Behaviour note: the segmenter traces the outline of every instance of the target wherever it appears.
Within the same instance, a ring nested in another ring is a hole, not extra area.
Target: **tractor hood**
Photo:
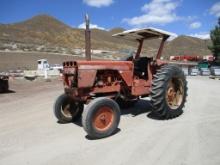
[[[108,70],[120,70],[118,71],[132,70],[133,66],[133,63],[130,61],[106,61],[97,60],[93,61],[68,61],[63,63],[63,67],[67,69],[68,68],[75,67],[80,70],[101,70],[99,69]]]
[[[134,64],[130,61],[102,61],[97,60],[95,61],[68,61],[63,63],[63,67],[64,69],[63,71],[65,83],[69,86],[74,83],[69,83],[74,80],[74,82],[78,82],[76,86],[79,88],[85,88],[92,87],[94,84],[96,78],[99,71],[108,71],[116,73],[116,75],[114,76],[120,75],[128,85],[129,86],[131,86],[132,80],[133,70]],[[107,72],[106,75],[108,76]]]

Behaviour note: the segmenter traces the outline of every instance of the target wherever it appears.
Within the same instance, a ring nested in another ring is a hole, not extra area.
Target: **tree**
[[[214,58],[215,56],[215,61],[218,62],[220,62],[220,16],[218,19],[218,25],[216,25],[214,29],[210,31],[210,37],[212,42],[212,46],[209,46],[209,48],[213,54]]]

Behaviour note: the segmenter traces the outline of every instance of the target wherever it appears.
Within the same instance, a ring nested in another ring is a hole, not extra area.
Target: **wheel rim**
[[[183,101],[184,93],[184,88],[182,79],[178,78],[173,78],[169,80],[166,92],[166,97],[167,105],[173,110],[177,109],[178,108],[179,108]]]
[[[68,103],[64,103],[62,106],[62,107],[61,111],[64,116],[68,118],[71,118],[75,116],[79,110],[78,105],[77,107],[77,103],[72,103],[66,102]]]
[[[72,116],[70,112],[70,104],[67,104],[63,106],[62,109],[62,113],[64,116],[69,118],[72,117]]]
[[[100,108],[99,109],[95,115],[93,119],[93,125],[95,128],[96,129],[100,131],[104,131],[110,128],[112,124],[114,119],[114,115],[113,111],[110,107],[104,106]]]

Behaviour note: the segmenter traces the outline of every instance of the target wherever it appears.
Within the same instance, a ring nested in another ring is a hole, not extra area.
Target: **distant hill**
[[[50,16],[44,15],[40,15],[34,17],[29,20],[22,22],[13,24],[5,25],[0,25],[0,40],[6,42],[13,42],[31,44],[47,45],[60,46],[67,47],[71,47],[73,43],[79,44],[78,46],[83,46],[81,45],[80,45],[82,39],[82,35],[83,31],[77,30],[70,27]]]
[[[108,31],[112,34],[112,35],[118,33],[120,33],[126,30],[126,29],[118,27],[116,28],[114,28]]]
[[[80,29],[72,28],[56,19],[50,16],[44,15],[40,15],[32,18],[26,21],[18,23],[5,25],[0,25],[0,41],[6,43],[12,43],[10,42],[19,43],[34,44],[45,45],[58,46],[66,48],[84,48],[84,30]],[[111,37],[112,33],[107,31],[96,29],[92,29],[92,47],[95,49],[117,49],[129,47],[126,44],[122,45],[120,40]]]
[[[211,53],[209,49],[207,48],[209,44],[210,46],[211,44],[211,40],[203,40],[198,38],[187,36],[180,36],[167,43],[164,54],[165,53],[167,55],[201,55],[199,56],[206,55],[210,55]]]
[[[39,15],[27,20],[22,22],[11,24],[0,24],[0,49],[15,49],[39,51],[58,52],[64,52],[71,53],[71,50],[77,48],[84,48],[84,30],[82,29],[73,28],[50,16],[46,15]],[[169,42],[165,46],[164,56],[168,57],[171,55],[181,55],[185,54],[200,55],[206,55],[212,53],[207,49],[207,45],[210,44],[210,40],[203,40],[187,36],[180,36],[175,39]],[[112,37],[112,34],[118,33],[126,30],[122,28],[115,28],[108,31],[97,29],[91,29],[92,45],[92,49],[112,50],[129,49],[136,49],[136,43],[115,38]],[[145,49],[149,56],[155,54],[159,44],[159,40],[154,40],[152,41],[147,41],[145,45]]]

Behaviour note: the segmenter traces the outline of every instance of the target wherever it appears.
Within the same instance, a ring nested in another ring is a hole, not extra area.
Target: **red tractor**
[[[136,54],[123,61],[106,61],[96,60],[90,61],[90,45],[89,40],[86,40],[86,51],[87,61],[67,61],[63,63],[63,73],[64,93],[58,97],[54,105],[54,113],[57,119],[61,122],[71,122],[78,119],[82,116],[82,124],[84,129],[91,138],[101,138],[109,136],[115,132],[118,127],[120,119],[120,104],[129,104],[142,98],[150,96],[153,108],[153,113],[163,119],[169,119],[179,116],[183,111],[182,109],[185,103],[187,94],[187,82],[183,72],[178,66],[170,65],[160,60],[161,55],[164,44],[170,35],[170,33],[154,28],[146,28],[146,29],[126,31],[112,36],[118,37],[138,42],[139,44]],[[162,38],[161,43],[156,58],[140,57],[141,52],[144,40]],[[89,31],[86,31],[87,38],[90,38]]]

